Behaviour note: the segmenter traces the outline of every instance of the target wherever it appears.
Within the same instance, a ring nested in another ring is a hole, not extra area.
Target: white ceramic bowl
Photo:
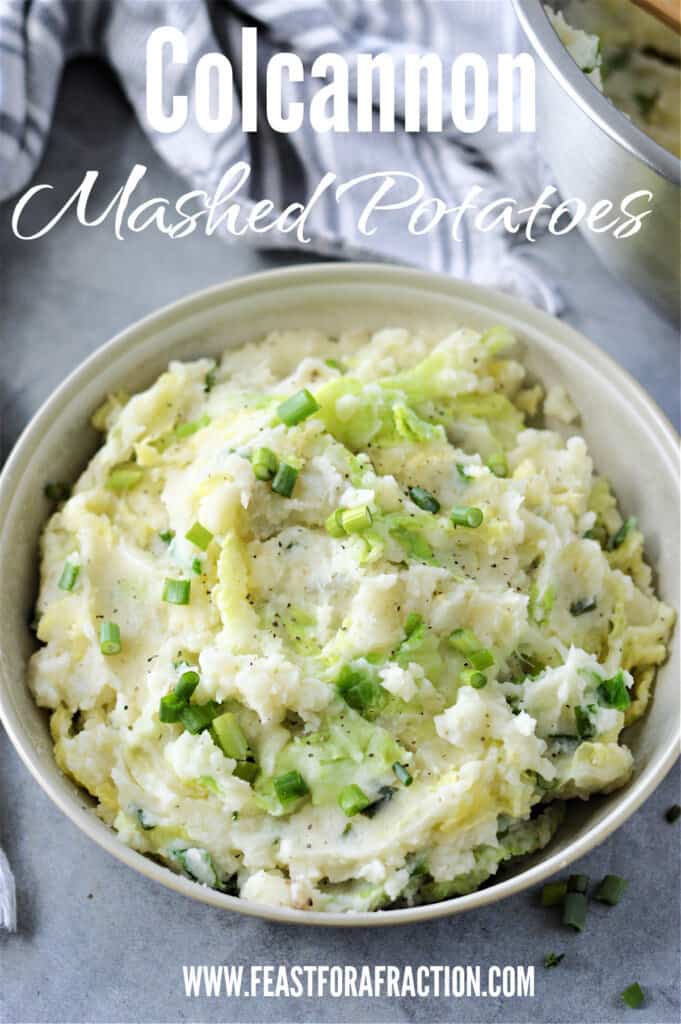
[[[400,910],[349,915],[298,911],[252,904],[189,881],[127,847],[92,812],[90,798],[59,771],[54,760],[45,714],[35,706],[26,684],[26,662],[35,645],[28,627],[37,588],[39,533],[50,511],[42,492],[45,480],[75,480],[93,454],[99,438],[88,425],[91,413],[111,390],[140,390],[152,382],[172,358],[189,359],[254,339],[275,328],[314,327],[331,332],[354,327],[464,323],[484,327],[502,321],[515,330],[523,343],[525,363],[546,383],[564,383],[582,412],[584,432],[597,467],[609,476],[626,514],[636,514],[646,536],[648,556],[657,570],[660,596],[676,606],[679,589],[679,486],[676,435],[664,417],[633,379],[573,329],[536,310],[496,292],[440,276],[403,269],[367,264],[325,264],[262,274],[223,284],[175,303],[124,331],[78,367],[35,415],[11,454],[0,480],[0,717],[20,756],[48,795],[81,829],[113,855],[150,878],[191,897],[231,910],[290,923],[363,926],[423,921],[491,903],[544,880],[598,844],[631,815],[672,767],[679,749],[679,684],[678,643],[658,676],[654,701],[647,717],[628,732],[627,741],[634,752],[636,768],[632,781],[621,791],[571,806],[566,822],[548,849],[522,862],[494,884],[472,894],[436,904]]]

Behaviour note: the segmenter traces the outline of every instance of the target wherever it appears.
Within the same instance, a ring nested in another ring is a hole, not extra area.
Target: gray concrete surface
[[[19,761],[0,728],[0,838],[17,872],[20,933],[0,936],[0,1018],[1,1022],[226,1021],[321,1021],[617,1022],[628,1020],[661,1024],[679,1021],[679,827],[666,824],[663,811],[680,798],[677,769],[636,815],[578,867],[596,878],[613,871],[630,879],[629,895],[616,909],[594,906],[583,935],[561,929],[552,913],[540,909],[535,891],[481,911],[415,928],[352,932],[269,925],[193,903],[134,874],[87,840],[47,799]],[[105,228],[87,230],[66,221],[39,243],[20,243],[9,232],[10,205],[0,209],[0,366],[3,457],[39,403],[86,354],[135,318],[201,286],[291,260],[263,255],[196,236],[174,244],[150,231],[121,243]],[[536,996],[532,999],[368,999],[187,999],[182,989],[182,963],[355,964],[536,964]],[[577,236],[539,242],[534,255],[560,279],[568,300],[567,319],[614,355],[642,382],[676,424],[679,412],[678,335],[602,269]],[[136,160],[149,165],[145,196],[185,191],[150,151],[111,78],[96,65],[82,64],[68,71],[59,103],[55,130],[37,180],[53,182],[66,198],[87,168],[101,168],[104,193],[120,185]],[[617,994],[635,979],[647,990],[646,1008],[635,1012],[624,1007]],[[541,962],[551,950],[566,953],[560,967],[546,971]]]

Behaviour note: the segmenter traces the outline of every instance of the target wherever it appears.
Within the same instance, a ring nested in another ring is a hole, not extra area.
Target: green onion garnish
[[[358,533],[372,525],[373,517],[369,506],[359,506],[349,509],[344,509],[341,511],[340,522],[346,534]]]
[[[338,509],[328,516],[325,522],[325,527],[330,536],[337,538],[346,536],[346,534],[342,524],[342,509]]]
[[[639,983],[635,982],[628,986],[621,994],[623,1000],[629,1008],[638,1009],[643,1005],[644,999],[644,992]]]
[[[50,501],[57,503],[63,502],[67,500],[71,493],[71,488],[68,484],[59,482],[53,482],[45,484],[44,491],[45,497]]]
[[[255,477],[259,480],[264,481],[271,480],[275,475],[277,471],[279,463],[276,454],[270,449],[266,447],[262,447],[255,450],[252,456],[251,461]]]
[[[574,892],[586,894],[590,881],[589,876],[582,874],[574,874],[569,876],[567,884],[568,892]]]
[[[364,810],[371,802],[370,800],[359,786],[352,784],[344,787],[338,794],[338,804],[346,816],[350,817]]]
[[[185,535],[185,538],[197,547],[205,552],[213,538],[213,534],[197,520]]]
[[[495,477],[504,478],[508,476],[508,464],[505,455],[501,452],[491,455],[486,464]]]
[[[122,646],[119,626],[113,622],[101,622],[99,631],[100,647],[103,654],[108,656],[120,653]]]
[[[404,631],[407,639],[412,636],[413,633],[423,625],[423,621],[422,616],[418,613],[413,612],[408,615],[404,625]]]
[[[200,678],[199,674],[193,670],[186,670],[180,677],[174,688],[173,693],[177,699],[184,702],[188,702],[199,684]]]
[[[541,902],[543,906],[548,907],[556,906],[562,904],[564,898],[567,892],[567,883],[563,881],[549,882],[543,887],[541,895]]]
[[[364,809],[363,814],[369,818],[373,818],[377,812],[387,804],[391,800],[395,792],[395,788],[388,786],[382,786],[377,797]]]
[[[134,463],[128,463],[115,468],[108,475],[105,485],[108,489],[119,492],[131,490],[137,486],[141,481],[145,471],[139,466]]]
[[[250,751],[248,742],[234,713],[226,712],[215,718],[212,723],[212,729],[215,739],[225,755],[238,761],[245,761],[249,755]]]
[[[339,373],[344,374],[345,372],[345,368],[343,364],[339,361],[333,358],[329,358],[325,360],[325,365],[329,367],[338,371]]]
[[[592,705],[588,706],[576,706],[574,709],[576,728],[578,737],[582,740],[587,740],[593,737],[596,733],[596,728],[591,717]]]
[[[563,902],[563,913],[562,918],[563,924],[567,925],[581,932],[585,926],[587,911],[587,898],[584,892],[568,891]]]
[[[550,951],[544,958],[544,968],[552,968],[560,964],[563,959],[565,954],[556,954]]]
[[[272,482],[272,490],[284,497],[290,497],[294,488],[298,474],[298,470],[289,464],[282,462],[279,466]]]
[[[78,578],[80,570],[80,565],[76,563],[67,560],[64,565],[62,572],[57,585],[61,590],[68,591],[73,590]]]
[[[177,425],[173,432],[176,438],[181,439],[188,437],[210,424],[210,418],[206,413],[198,419]]]
[[[159,709],[159,717],[161,722],[166,724],[179,722],[180,718],[180,714],[186,705],[185,701],[178,698],[174,692],[161,697]]]
[[[243,761],[238,761],[233,771],[233,775],[238,778],[249,783],[252,783],[256,777],[259,769],[257,764],[255,761],[245,760]]]
[[[175,530],[169,529],[159,532],[159,537],[164,543],[169,544],[171,540],[175,537]]]
[[[599,701],[602,705],[620,710],[624,710],[630,705],[631,701],[627,688],[623,672],[620,670],[612,677],[608,679],[603,679],[598,686],[597,693]]]
[[[203,566],[200,558],[197,556],[192,559],[192,571],[197,575],[201,575],[203,571]]]
[[[464,628],[458,628],[451,633],[448,639],[449,645],[462,654],[466,656],[481,649],[480,641],[472,630]]]
[[[459,681],[461,685],[468,685],[476,689],[480,689],[485,687],[487,683],[487,678],[483,672],[473,669],[464,669],[459,676]]]
[[[304,420],[317,411],[320,407],[311,393],[306,389],[302,389],[279,405],[277,409],[277,415],[288,427],[293,426]]]
[[[387,695],[385,690],[365,669],[353,668],[349,665],[345,665],[341,670],[336,683],[338,693],[348,705],[368,719],[375,718],[385,706]]]
[[[165,603],[180,605],[188,605],[190,601],[191,580],[165,578],[162,598]]]
[[[594,898],[599,901],[607,904],[613,906],[617,904],[621,898],[627,885],[627,881],[619,876],[611,875],[606,875],[594,893]]]
[[[569,610],[572,615],[576,617],[595,610],[597,606],[597,602],[595,598],[582,598],[584,599],[579,599],[571,604]]]
[[[440,511],[440,503],[431,493],[424,489],[418,486],[409,488],[408,492],[411,499],[420,509],[435,514]]]
[[[607,545],[607,550],[611,551],[617,549],[626,539],[632,530],[637,527],[637,518],[632,516],[626,519],[616,533],[609,538]]]
[[[210,393],[214,387],[217,381],[216,374],[216,369],[215,367],[209,371],[205,374],[204,381],[204,393]]]
[[[468,484],[472,478],[468,473],[466,464],[461,463],[457,463],[456,466],[457,472],[460,478]]]
[[[481,509],[474,506],[467,507],[465,506],[457,506],[450,511],[450,518],[455,526],[462,526],[472,528],[477,528],[483,523],[483,513]]]
[[[490,650],[485,648],[473,652],[467,657],[473,667],[474,668],[481,671],[491,667],[495,661],[494,656]]]
[[[307,784],[301,775],[297,770],[293,770],[274,778],[273,784],[276,795],[283,808],[307,795],[309,791]]]
[[[398,780],[406,787],[410,786],[413,782],[413,778],[405,766],[398,762],[395,762],[392,766],[393,771]]]
[[[672,824],[676,822],[681,816],[681,807],[679,804],[675,804],[670,806],[665,813],[665,818],[668,823]]]
[[[209,701],[204,704],[185,704],[179,714],[179,718],[186,730],[192,734],[197,734],[206,729],[221,712],[221,705],[214,701]]]

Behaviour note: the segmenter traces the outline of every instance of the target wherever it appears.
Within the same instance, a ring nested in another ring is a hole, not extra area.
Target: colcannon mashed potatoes
[[[444,336],[390,329],[331,337],[310,331],[280,332],[224,355],[221,361],[173,362],[152,387],[136,396],[113,395],[93,418],[105,441],[44,531],[36,632],[42,645],[32,658],[29,679],[38,704],[50,709],[57,762],[97,801],[97,812],[128,844],[202,884],[261,903],[328,911],[360,911],[435,901],[470,892],[494,875],[505,861],[544,848],[560,825],[565,799],[612,791],[628,780],[633,760],[621,731],[645,711],[657,665],[664,660],[674,613],[655,597],[637,523],[621,514],[606,480],[595,473],[570,397],[558,386],[544,391],[511,356],[515,340],[504,326],[479,333],[460,326]]]
[[[678,35],[651,15],[626,0],[568,0],[558,12],[546,7],[549,18],[562,42],[582,69],[608,98],[652,138],[677,156],[681,156],[681,46]]]

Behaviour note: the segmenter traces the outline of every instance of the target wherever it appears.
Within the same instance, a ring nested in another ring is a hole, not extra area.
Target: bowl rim
[[[436,273],[377,263],[347,263],[317,263],[259,272],[222,282],[180,298],[128,326],[78,364],[32,416],[16,442],[0,475],[0,523],[4,518],[15,487],[26,470],[33,444],[43,439],[44,427],[56,412],[71,402],[82,378],[90,379],[114,356],[135,348],[152,334],[217,305],[263,292],[301,285],[328,283],[394,284],[398,282],[425,293],[476,305],[517,321],[555,339],[560,347],[567,345],[599,375],[621,382],[656,431],[658,441],[674,466],[678,460],[678,434],[637,380],[601,349],[570,326],[520,300],[490,288]],[[397,925],[431,920],[494,903],[534,886],[592,850],[628,819],[665,777],[678,757],[681,740],[681,721],[670,741],[653,756],[644,773],[622,790],[614,808],[563,852],[557,852],[513,876],[472,893],[444,901],[396,910],[348,913],[300,910],[255,903],[219,892],[185,878],[119,841],[118,836],[72,793],[64,790],[55,762],[55,773],[47,775],[40,769],[32,745],[21,726],[0,678],[0,721],[22,761],[44,791],[71,821],[108,853],[146,877],[188,897],[231,911],[281,923],[339,927]]]
[[[579,67],[557,35],[545,11],[542,0],[512,0],[516,15],[530,43],[556,81],[587,114],[596,125],[616,143],[644,162],[653,170],[676,186],[681,186],[681,160],[649,136],[631,120],[602,93]]]

